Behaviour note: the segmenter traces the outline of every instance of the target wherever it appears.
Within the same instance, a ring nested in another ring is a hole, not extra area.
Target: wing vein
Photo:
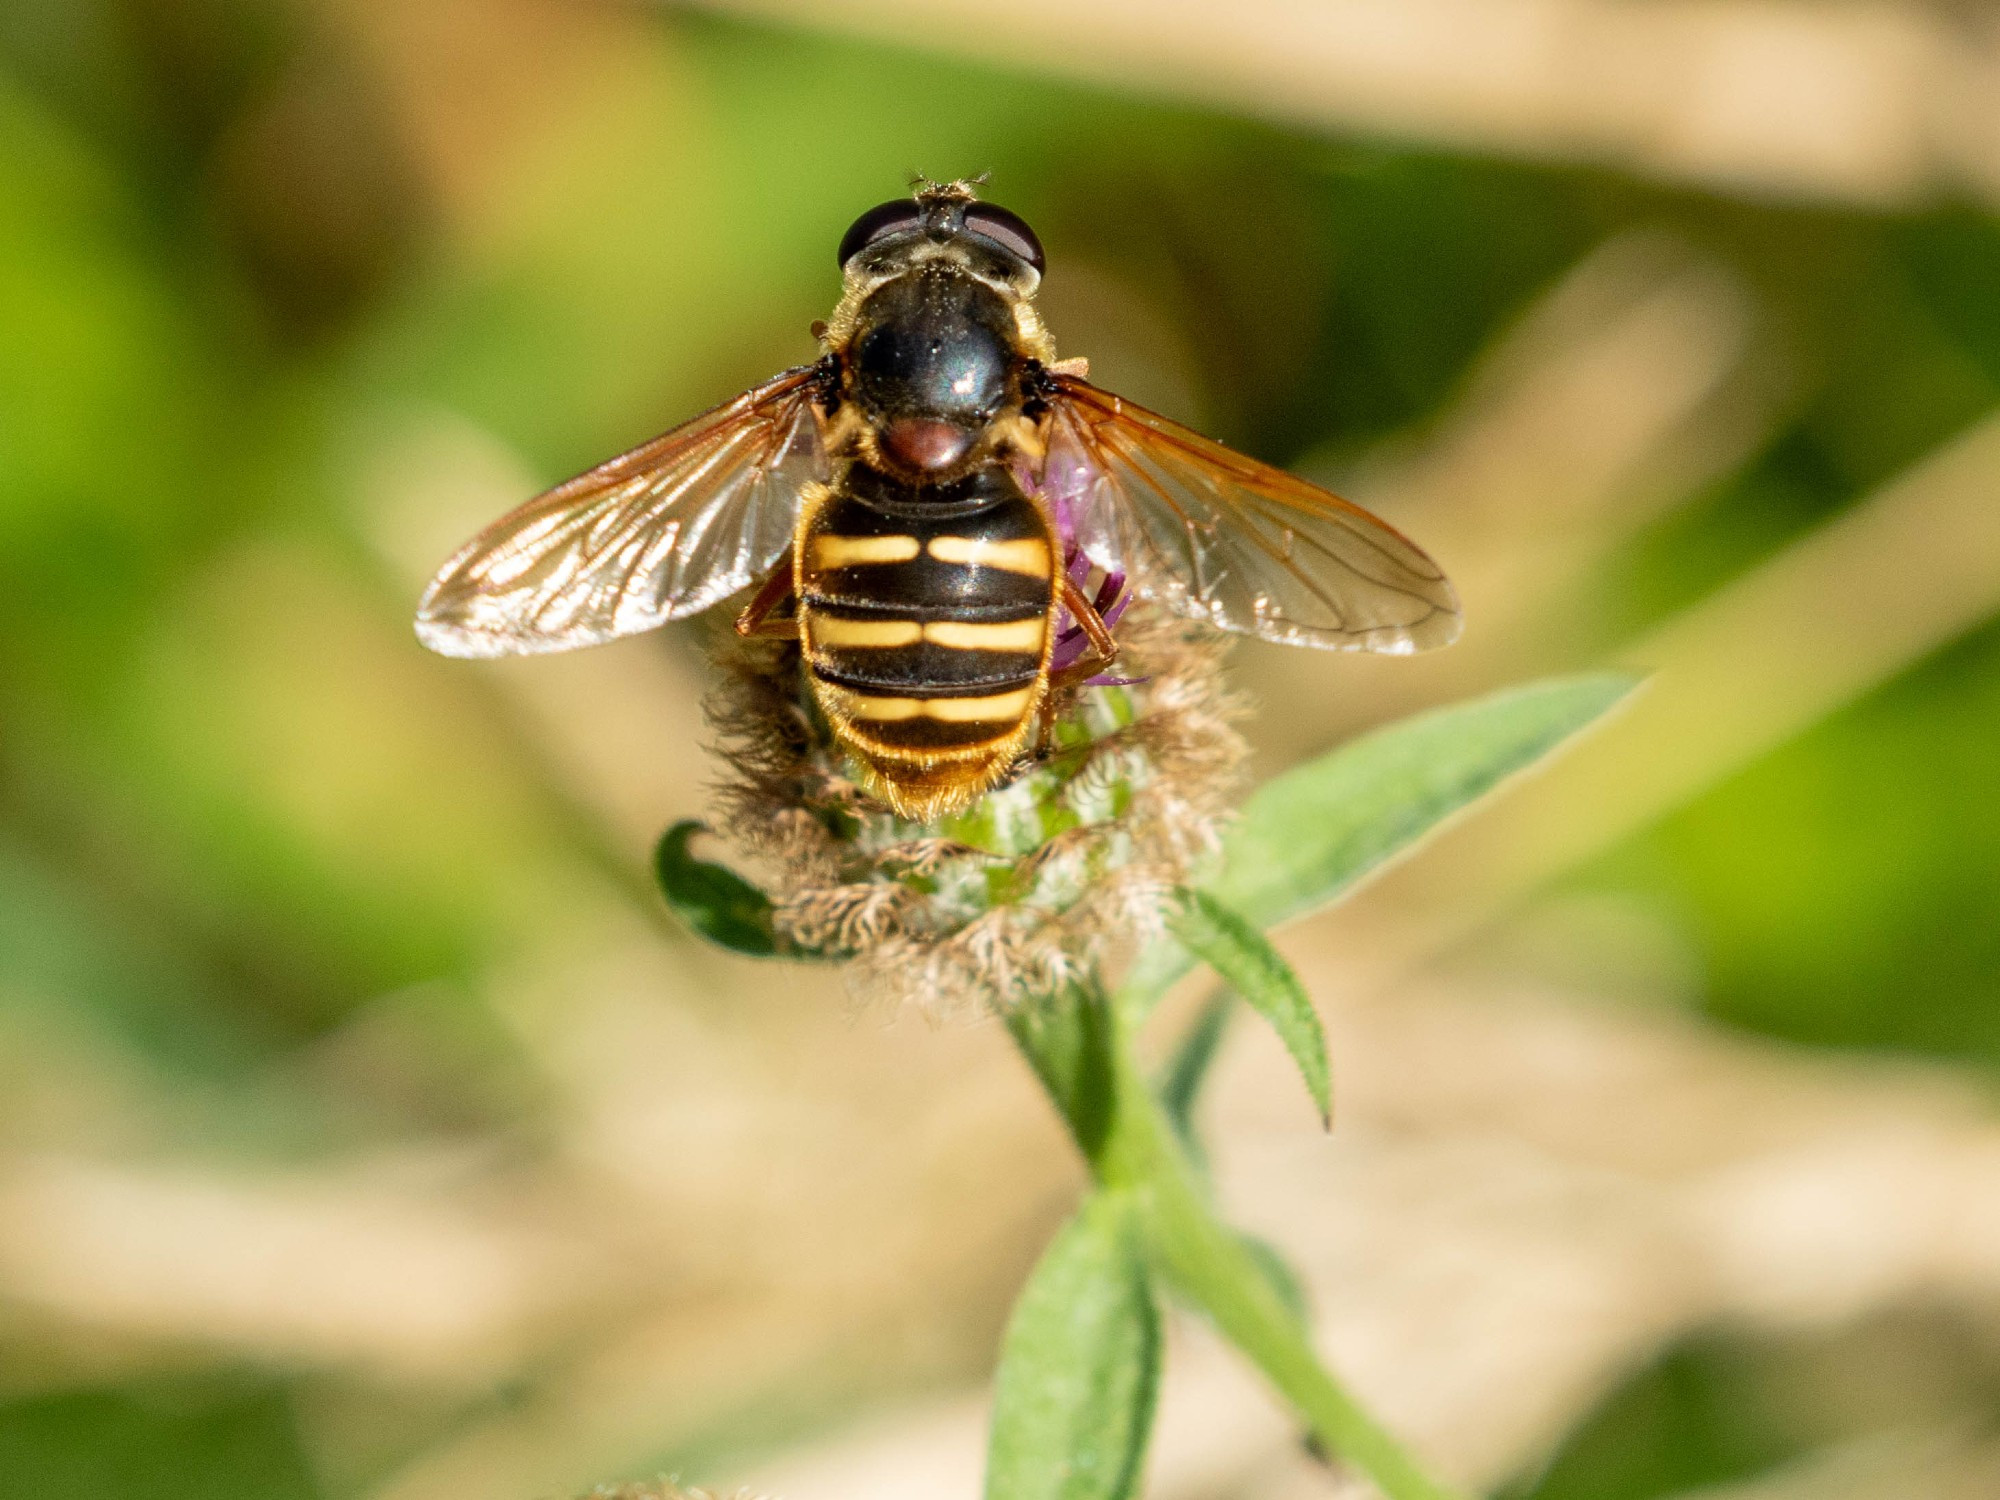
[[[1072,376],[1055,379],[1047,434],[1048,452],[1061,463],[1045,466],[1045,477],[1072,508],[1080,544],[1098,565],[1134,574],[1141,590],[1181,612],[1227,629],[1291,644],[1401,652],[1443,643],[1457,633],[1457,601],[1441,570],[1408,539],[1363,509],[1291,475],[1254,461]]]
[[[707,607],[775,566],[791,543],[791,517],[805,484],[826,477],[814,400],[815,367],[791,371],[533,499],[474,538],[432,581],[418,607],[417,630],[426,644],[449,655],[492,656],[572,649],[644,630]]]

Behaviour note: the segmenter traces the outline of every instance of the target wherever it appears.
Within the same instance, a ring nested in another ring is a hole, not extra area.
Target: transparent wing
[[[1445,644],[1457,637],[1461,621],[1454,589],[1429,557],[1389,525],[1327,491],[1242,455],[1075,377],[1055,376],[1042,488],[1092,563],[1132,576],[1140,593],[1220,628],[1286,644],[1404,654]]]
[[[605,642],[699,612],[769,573],[790,547],[802,486],[825,475],[826,463],[813,404],[814,366],[789,370],[750,392],[537,497],[481,532],[444,566],[420,600],[415,627],[424,645],[447,656],[484,657],[559,651]]]

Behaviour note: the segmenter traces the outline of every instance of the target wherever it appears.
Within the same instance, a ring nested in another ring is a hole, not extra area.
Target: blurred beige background
[[[1305,1269],[1328,1357],[1439,1472],[1526,1500],[2000,1495],[2000,1150],[1994,667],[2000,663],[2000,32],[1983,6],[1586,0],[736,4],[687,8],[542,0],[135,0],[23,9],[0,24],[0,443],[0,1362],[0,1495],[530,1500],[660,1471],[807,1500],[975,1494],[986,1378],[1011,1295],[1081,1182],[1067,1142],[995,1025],[932,1026],[858,1007],[833,974],[730,959],[676,929],[645,887],[651,839],[705,804],[699,627],[561,658],[474,666],[425,658],[406,623],[421,580],[472,528],[541,487],[805,355],[843,227],[913,170],[994,173],[991,193],[1043,229],[1050,325],[1105,383],[1348,492],[1420,537],[1460,581],[1470,625],[1459,648],[1412,663],[1243,647],[1233,657],[1262,774],[1400,714],[1549,671],[1618,662],[1653,674],[1633,707],[1327,916],[1281,935],[1330,1026],[1341,1105],[1323,1137],[1269,1037],[1233,1031],[1206,1117],[1224,1202]],[[1178,1325],[1148,1493],[1169,1500],[1345,1495],[1252,1378],[1197,1326]]]

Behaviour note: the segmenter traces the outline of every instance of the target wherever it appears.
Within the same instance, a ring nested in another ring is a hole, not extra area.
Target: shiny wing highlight
[[[1239,454],[1074,376],[1054,376],[1042,489],[1087,556],[1102,569],[1131,574],[1140,593],[1217,627],[1285,644],[1403,654],[1446,644],[1457,636],[1461,624],[1455,591],[1428,555],[1386,523],[1323,489]]]
[[[537,497],[484,530],[449,561],[427,588],[418,606],[415,630],[429,649],[454,657],[488,657],[569,650],[636,633],[701,611],[767,575],[791,546],[801,489],[827,470],[814,404],[815,366],[795,369]]]

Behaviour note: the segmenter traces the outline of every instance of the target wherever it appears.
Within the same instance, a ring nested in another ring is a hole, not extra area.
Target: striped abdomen
[[[1044,693],[1056,581],[1054,541],[1046,521],[1005,469],[994,465],[950,486],[911,491],[857,466],[825,494],[809,499],[801,524],[796,579],[805,663],[819,701],[842,741],[873,772],[874,789],[906,816],[928,819],[956,809],[1003,776],[1023,749]]]

